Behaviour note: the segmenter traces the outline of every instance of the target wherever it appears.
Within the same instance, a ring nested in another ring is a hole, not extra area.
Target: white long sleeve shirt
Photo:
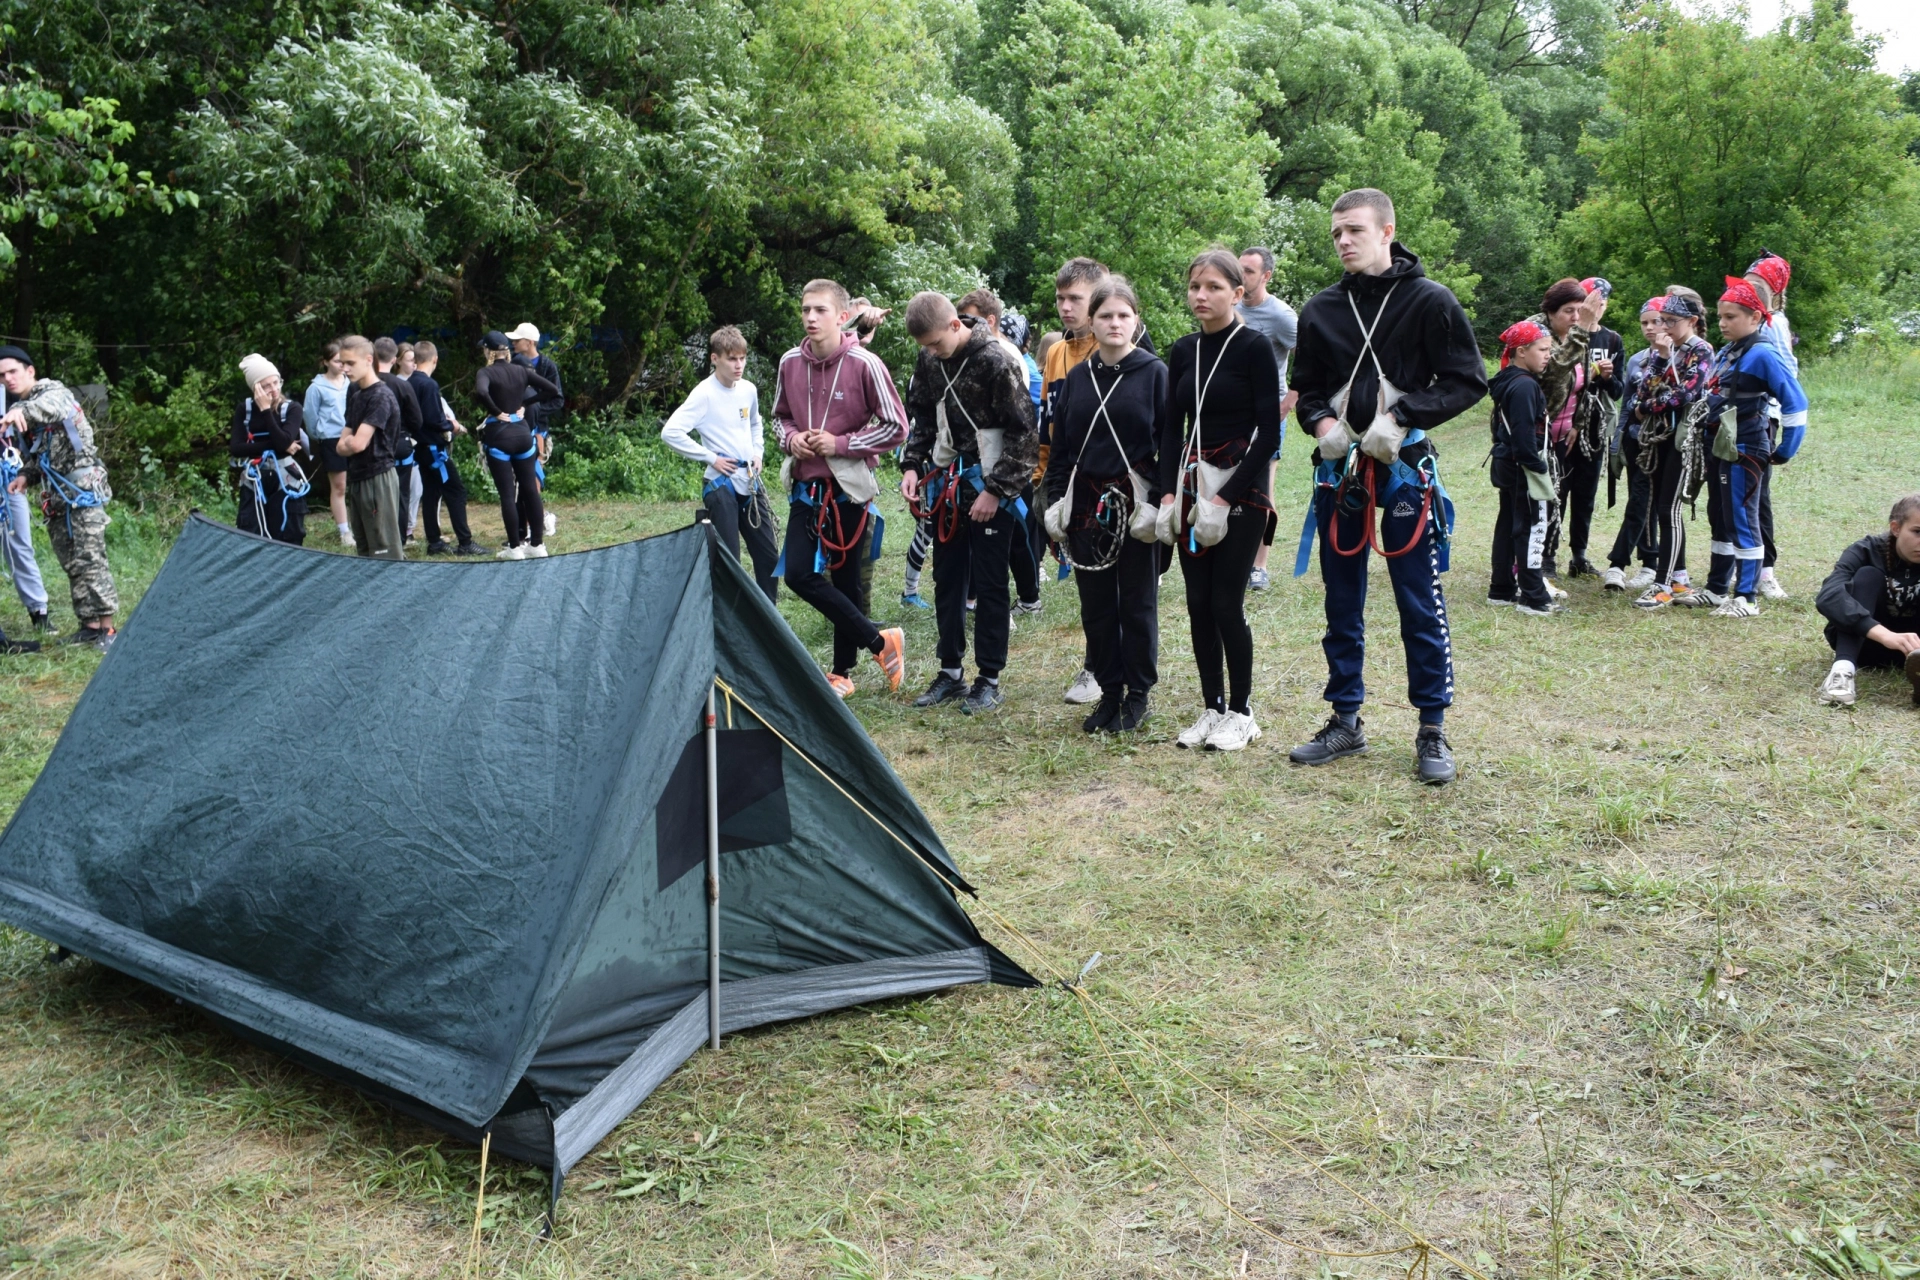
[[[728,389],[714,375],[700,382],[663,425],[660,439],[681,456],[708,464],[704,475],[709,481],[721,476],[712,464],[719,456],[750,465],[738,468],[729,480],[737,493],[745,495],[753,491],[752,472],[758,471],[764,459],[764,431],[756,387],[744,378]]]

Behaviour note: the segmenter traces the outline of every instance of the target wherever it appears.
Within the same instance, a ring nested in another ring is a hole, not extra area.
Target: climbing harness
[[[1105,393],[1100,392],[1096,375],[1090,366],[1087,374],[1098,398],[1094,420],[1104,420],[1127,474],[1128,488],[1122,489],[1117,478],[1100,488],[1092,511],[1076,526],[1072,520],[1079,462],[1077,458],[1068,478],[1066,493],[1046,510],[1047,533],[1056,541],[1060,562],[1078,570],[1099,571],[1110,568],[1119,560],[1127,535],[1136,532],[1134,518],[1147,501],[1150,489],[1128,461],[1125,448],[1107,409],[1108,402],[1126,375],[1120,373]],[[1090,535],[1091,554],[1083,562],[1071,554],[1071,533]],[[1154,526],[1147,524],[1145,530],[1152,536]],[[1157,541],[1156,535],[1141,540]],[[1149,512],[1149,519],[1157,516],[1157,512]]]
[[[33,451],[42,479],[41,512],[50,520],[58,503],[66,523],[68,535],[72,535],[71,513],[74,508],[95,509],[104,507],[106,497],[73,477],[55,469],[50,462],[50,427],[37,432],[37,448]],[[82,443],[78,431],[77,416],[82,412],[77,404],[61,421],[76,458],[89,452]],[[104,470],[96,466],[93,471],[104,474]]]
[[[311,487],[303,469],[291,458],[281,458],[270,449],[254,457],[234,460],[233,465],[239,470],[243,490],[251,495],[261,536],[268,537],[267,498],[263,479],[271,474],[280,491],[280,522],[276,527],[285,530],[290,519],[289,502],[307,497]],[[245,417],[243,424],[250,446],[261,437],[251,429],[255,403],[250,397],[245,403]],[[277,417],[283,426],[290,411],[291,401],[282,401]]]
[[[1436,453],[1430,451],[1414,465],[1398,458],[1386,467],[1361,451],[1355,442],[1339,462],[1318,459],[1296,558],[1294,577],[1306,575],[1318,522],[1317,494],[1323,489],[1333,493],[1327,533],[1329,548],[1336,554],[1348,558],[1372,550],[1390,561],[1410,554],[1423,544],[1431,527],[1437,544],[1440,572],[1450,569],[1450,542],[1455,520],[1454,506],[1439,475]],[[1376,516],[1382,496],[1390,500],[1409,489],[1418,489],[1420,498],[1415,527],[1405,544],[1395,550],[1386,546]],[[1352,546],[1340,545],[1339,520],[1342,515],[1360,517],[1364,532]],[[1425,433],[1415,428],[1402,445],[1418,444],[1425,439]],[[1379,477],[1384,470],[1387,480],[1383,494]]]
[[[811,519],[815,543],[814,573],[831,572],[845,567],[849,557],[861,544],[867,533],[870,521],[878,526],[881,518],[876,505],[870,501],[861,511],[851,531],[847,529],[842,503],[835,500],[833,482],[822,478],[797,482],[792,493],[792,501],[814,508]],[[875,527],[875,558],[877,558],[880,529]]]

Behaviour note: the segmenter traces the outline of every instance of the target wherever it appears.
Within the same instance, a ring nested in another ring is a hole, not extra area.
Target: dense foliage
[[[574,453],[614,479],[635,472],[621,434],[697,377],[698,333],[711,322],[739,322],[755,344],[754,377],[798,334],[791,293],[807,277],[829,274],[881,302],[987,282],[1045,322],[1056,263],[1089,252],[1135,278],[1157,332],[1183,330],[1180,264],[1205,243],[1268,241],[1281,256],[1277,291],[1296,302],[1338,272],[1324,235],[1327,201],[1348,185],[1385,186],[1399,202],[1402,236],[1494,333],[1563,272],[1611,274],[1636,293],[1678,278],[1706,291],[1764,245],[1794,257],[1799,327],[1821,336],[1914,294],[1915,89],[1879,75],[1836,0],[1766,36],[1657,5],[1622,15],[1613,0],[419,0],[205,0],[5,0],[0,283],[12,298],[10,335],[31,340],[59,376],[115,385],[120,456],[160,468],[214,453],[240,354],[262,349],[302,385],[321,339],[344,330],[433,334],[445,349],[447,381],[461,380],[482,331],[530,319],[555,335],[579,422]],[[882,350],[904,367],[907,341],[889,325]]]

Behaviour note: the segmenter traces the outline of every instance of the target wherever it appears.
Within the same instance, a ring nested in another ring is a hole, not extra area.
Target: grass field
[[[1164,582],[1162,683],[1149,733],[1091,741],[1058,695],[1080,665],[1072,588],[1049,586],[1044,617],[1018,625],[1002,715],[915,712],[866,673],[853,705],[989,901],[1067,971],[1103,952],[1087,989],[1150,1039],[1099,1022],[1111,1062],[1069,992],[971,988],[743,1034],[692,1060],[572,1175],[554,1241],[534,1238],[545,1196],[535,1172],[494,1165],[477,1275],[953,1277],[1403,1276],[1407,1257],[1325,1258],[1283,1246],[1223,1209],[1190,1172],[1277,1234],[1341,1253],[1393,1247],[1405,1237],[1308,1168],[1305,1151],[1489,1277],[1895,1275],[1878,1260],[1920,1261],[1920,998],[1911,966],[1920,950],[1920,718],[1901,679],[1865,675],[1852,713],[1812,702],[1827,661],[1811,594],[1840,547],[1882,524],[1890,497],[1920,484],[1911,467],[1920,362],[1813,370],[1811,443],[1776,480],[1787,601],[1746,624],[1639,611],[1576,582],[1570,616],[1536,620],[1483,606],[1491,501],[1480,412],[1440,434],[1461,519],[1449,589],[1459,683],[1449,726],[1462,777],[1445,790],[1417,786],[1391,594],[1372,599],[1370,756],[1300,772],[1283,755],[1323,718],[1318,577],[1286,578],[1305,495],[1297,436],[1284,463],[1275,589],[1252,598],[1262,743],[1236,757],[1176,752],[1170,737],[1199,710],[1176,572]],[[48,967],[40,941],[0,928],[0,1246],[23,1276],[464,1276],[478,1155],[233,1038],[188,1008],[87,961]],[[97,658],[72,651],[0,666],[0,817],[24,795]],[[685,510],[603,504],[563,508],[557,550],[640,536],[682,524]],[[165,554],[164,522],[122,514],[110,532],[130,598]],[[906,521],[894,520],[875,596],[893,618]],[[932,620],[908,617],[911,685],[932,676]],[[827,637],[817,618],[788,602],[787,615],[818,654]],[[1173,1064],[1232,1097],[1232,1113]],[[1705,514],[1691,532],[1704,570]],[[0,625],[25,623],[9,594]],[[1824,1272],[1803,1241],[1835,1255]]]

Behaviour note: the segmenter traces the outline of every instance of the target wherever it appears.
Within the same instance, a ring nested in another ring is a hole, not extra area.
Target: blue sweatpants
[[[1321,570],[1324,583],[1327,629],[1322,642],[1330,673],[1323,697],[1340,713],[1358,712],[1364,702],[1365,604],[1371,551],[1363,545],[1357,555],[1343,556],[1334,552],[1334,534],[1343,548],[1364,543],[1366,526],[1360,514],[1334,515],[1334,490],[1320,487],[1315,496]],[[1437,511],[1428,522],[1419,547],[1386,562],[1400,618],[1400,632],[1406,657],[1409,702],[1421,713],[1422,722],[1437,722],[1452,700],[1454,683],[1448,615],[1440,580]],[[1383,546],[1396,551],[1412,538],[1420,507],[1419,490],[1401,485],[1381,498]]]
[[[1718,593],[1753,597],[1765,553],[1760,512],[1767,467],[1766,457],[1753,455],[1744,446],[1737,461],[1713,460],[1709,506],[1711,554],[1709,589]]]

